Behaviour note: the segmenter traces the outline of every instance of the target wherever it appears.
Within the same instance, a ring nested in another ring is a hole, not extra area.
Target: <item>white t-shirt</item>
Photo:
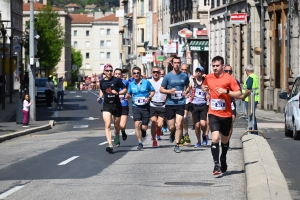
[[[63,91],[64,87],[63,89],[64,80],[66,79],[62,79],[62,81],[58,82],[57,85],[57,91]]]
[[[149,79],[147,80],[151,83],[155,90],[155,94],[152,98],[150,104],[150,106],[155,107],[165,107],[164,104],[165,100],[164,100],[166,95],[161,93],[160,94],[160,89],[163,78],[161,78],[157,81],[156,81],[152,78],[153,79]],[[163,105],[159,105],[160,102]],[[156,104],[154,103],[152,102],[156,102]]]

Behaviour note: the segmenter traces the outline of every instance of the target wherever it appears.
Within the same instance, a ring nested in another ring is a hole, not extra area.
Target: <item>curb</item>
[[[20,131],[19,131],[5,135],[0,136],[0,143],[4,141],[8,140],[21,136],[26,135],[32,133],[38,132],[40,131],[52,129],[52,128],[55,124],[56,122],[54,120],[50,120],[48,124],[41,126],[28,129]]]
[[[247,194],[247,199],[250,200],[264,199],[281,200],[283,199],[288,200],[292,200],[288,187],[287,183],[281,171],[273,153],[267,141],[262,137],[254,134],[251,134],[243,136],[242,141],[246,176]]]

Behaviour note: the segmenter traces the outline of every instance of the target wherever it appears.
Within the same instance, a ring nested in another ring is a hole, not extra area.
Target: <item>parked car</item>
[[[45,90],[45,85],[48,80],[47,78],[35,78],[36,92],[36,100],[41,99],[46,99]]]
[[[288,137],[292,137],[296,140],[300,140],[300,74],[299,74],[293,84],[291,92],[289,94],[285,92],[281,93],[280,96],[281,99],[286,99],[288,100],[287,104],[285,108],[285,135]]]

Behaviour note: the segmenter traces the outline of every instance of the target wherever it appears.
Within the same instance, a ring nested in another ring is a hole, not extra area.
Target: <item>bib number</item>
[[[205,96],[205,91],[204,93],[201,89],[197,88],[196,87],[195,96],[199,98],[203,98],[204,100]]]
[[[119,96],[121,103],[123,103],[125,99],[125,95],[119,95]]]
[[[225,101],[224,99],[211,99],[211,109],[214,110],[225,110],[226,106]]]
[[[176,91],[174,92],[176,93],[171,95],[171,99],[182,99],[183,95],[182,96],[183,91]]]
[[[138,105],[145,105],[146,104],[145,101],[146,98],[144,97],[138,97],[136,98],[135,99],[135,104]]]

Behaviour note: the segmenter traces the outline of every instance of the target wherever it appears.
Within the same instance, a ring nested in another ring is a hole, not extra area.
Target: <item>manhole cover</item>
[[[197,182],[167,182],[164,184],[169,185],[177,185],[184,186],[182,185],[187,186],[210,186],[215,184],[213,183]]]

